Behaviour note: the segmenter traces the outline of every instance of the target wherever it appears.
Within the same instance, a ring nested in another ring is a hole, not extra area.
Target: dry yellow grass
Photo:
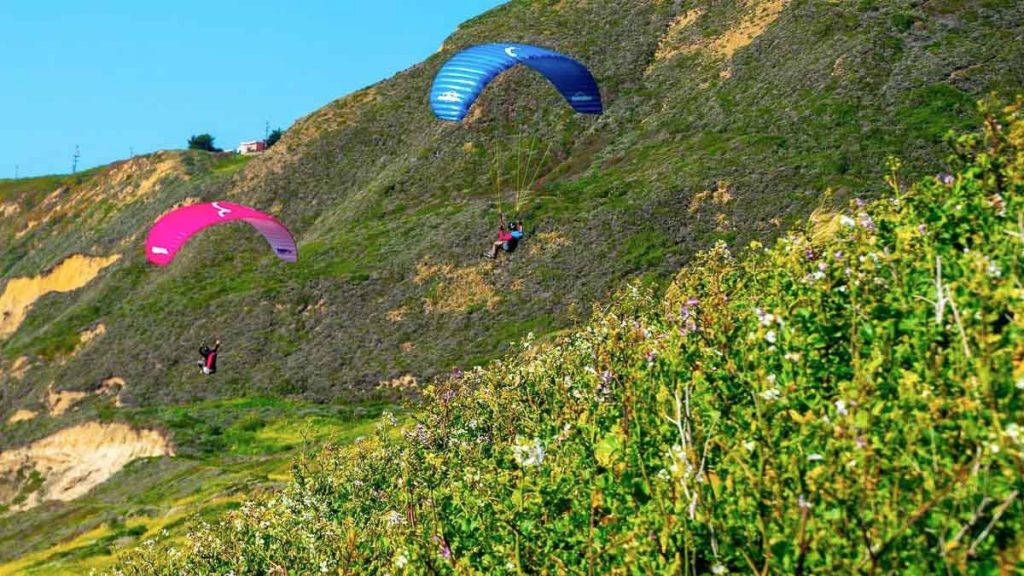
[[[695,214],[710,200],[714,206],[721,207],[731,203],[734,198],[728,182],[723,181],[719,181],[715,190],[706,190],[699,192],[692,197],[688,209],[689,213]]]
[[[845,67],[845,56],[839,56],[835,61],[833,67],[831,75],[834,77],[840,77],[844,76],[846,72]]]
[[[818,245],[822,244],[834,236],[838,231],[841,226],[840,219],[840,214],[820,207],[814,210],[809,218],[811,225],[810,237],[813,244]]]
[[[197,204],[201,202],[201,198],[195,197],[188,197],[180,202],[176,203],[172,206],[168,208],[155,218],[154,221],[180,208]]]
[[[13,363],[9,370],[9,376],[13,379],[19,380],[23,378],[30,366],[29,358],[26,356],[18,356]]]
[[[693,8],[676,17],[670,24],[666,32],[661,39],[655,53],[655,62],[659,62],[665,60],[670,59],[679,54],[692,49],[689,45],[680,42],[680,37],[686,30],[691,25],[699,19],[704,13],[703,8]]]
[[[737,25],[714,37],[708,38],[697,38],[690,28],[706,12],[701,8],[691,9],[678,16],[670,25],[660,41],[655,54],[654,63],[665,61],[678,55],[702,52],[712,57],[729,61],[736,52],[750,44],[772,24],[788,4],[790,0],[748,0],[744,7],[746,13]],[[733,74],[728,64],[719,74],[724,79],[728,79]]]
[[[390,322],[395,323],[401,322],[404,318],[408,312],[407,307],[403,306],[398,308],[393,309],[387,312],[387,318]]]
[[[116,194],[112,199],[119,205],[124,205],[147,195],[156,190],[164,179],[172,177],[188,181],[189,177],[182,163],[180,155],[159,153],[151,156],[140,156],[117,165],[111,170],[107,181],[100,184],[104,190],[116,189]],[[88,190],[82,195],[90,195]]]
[[[62,363],[77,355],[88,345],[97,338],[103,336],[106,332],[106,328],[104,324],[100,323],[94,327],[83,331],[79,334],[79,342],[71,353],[59,360]]]
[[[105,324],[99,323],[94,328],[88,329],[80,333],[80,344],[87,344],[96,338],[105,334],[106,332]]]
[[[414,281],[418,284],[439,280],[433,290],[433,294],[424,299],[424,308],[427,313],[442,312],[464,312],[473,307],[481,305],[493,310],[502,300],[492,285],[488,283],[484,277],[485,265],[480,265],[457,268],[447,264],[433,265],[422,262],[418,265]]]
[[[296,121],[294,125],[285,132],[280,141],[248,164],[236,178],[236,189],[245,190],[255,186],[270,175],[280,173],[298,158],[301,143],[314,141],[318,135],[327,130],[335,130],[354,123],[364,111],[370,108],[379,101],[378,89],[370,87],[348,95]]]
[[[38,413],[34,411],[23,409],[19,409],[12,414],[7,420],[8,424],[16,423],[21,421],[30,420],[36,417]]]
[[[406,374],[399,377],[389,380],[380,381],[377,386],[378,389],[392,389],[403,390],[414,389],[418,387],[418,380],[413,374]]]
[[[74,391],[54,391],[51,384],[47,391],[46,402],[50,416],[59,417],[65,413],[88,395],[86,392]]]
[[[0,338],[6,337],[16,331],[23,321],[33,304],[41,297],[52,292],[68,292],[76,290],[88,284],[104,269],[120,259],[120,255],[116,254],[108,257],[93,257],[81,255],[71,256],[47,273],[29,278],[17,278],[9,280],[4,291],[0,296]]]
[[[790,0],[752,0],[747,3],[748,13],[737,26],[727,31],[710,42],[705,48],[713,54],[723,58],[730,59],[739,50],[749,45],[773,23],[788,4]]]
[[[101,200],[120,206],[133,202],[156,191],[169,179],[188,181],[190,177],[179,152],[160,152],[151,155],[141,156],[111,165],[102,178],[95,178],[80,186],[62,186],[50,192],[40,205],[35,207],[27,214],[24,225],[15,235],[20,238],[40,225],[58,217],[79,218],[81,214]],[[107,212],[95,212],[92,221],[100,221],[107,217]]]
[[[535,256],[542,253],[549,253],[571,244],[570,240],[560,233],[552,231],[553,232],[541,232],[532,237],[529,242],[529,256]]]
[[[121,394],[126,387],[126,383],[124,379],[119,377],[113,376],[102,381],[101,385],[96,392],[97,395],[103,395],[114,396],[114,402],[116,407],[123,407],[123,403],[121,398]]]

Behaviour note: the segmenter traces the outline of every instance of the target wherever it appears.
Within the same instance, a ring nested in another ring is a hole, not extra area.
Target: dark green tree
[[[191,136],[188,142],[188,149],[201,150],[212,152],[216,152],[221,151],[214,147],[214,137],[207,133]]]
[[[268,149],[276,143],[283,135],[283,131],[279,128],[271,131],[266,140],[266,146]]]

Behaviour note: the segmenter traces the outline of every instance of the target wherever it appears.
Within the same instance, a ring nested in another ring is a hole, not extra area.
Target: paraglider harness
[[[196,362],[200,368],[202,373],[206,375],[211,375],[216,373],[216,364],[219,347],[219,341],[213,349],[204,344],[200,346],[199,353],[203,359]]]
[[[523,239],[524,235],[522,229],[522,220],[517,221],[513,220],[511,224],[506,225],[504,214],[499,214],[500,221],[499,230],[499,240],[502,241],[501,250],[506,253],[512,253],[517,249],[519,242]]]
[[[501,248],[504,252],[511,253],[515,251],[523,237],[523,232],[517,228],[513,227],[509,232],[510,238],[503,243]]]

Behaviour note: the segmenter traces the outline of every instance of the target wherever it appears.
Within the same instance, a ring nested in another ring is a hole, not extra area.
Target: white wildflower
[[[781,392],[776,388],[772,388],[762,392],[759,394],[762,399],[769,401],[774,401],[778,400],[781,396]]]
[[[1000,267],[994,262],[989,262],[986,268],[986,272],[989,277],[994,278],[1000,278],[1002,275],[1002,271]]]
[[[539,439],[527,440],[517,436],[516,443],[513,447],[513,454],[516,461],[520,466],[540,466],[544,460],[545,454],[545,449],[542,443]]]
[[[1016,381],[1015,386],[1016,388],[1020,390],[1024,390],[1024,377],[1021,377]]]
[[[791,362],[799,362],[802,356],[798,353],[792,352],[788,352],[784,355],[784,359]]]
[[[773,330],[769,330],[765,335],[765,340],[770,343],[772,344],[776,343],[777,337],[776,332]]]
[[[393,510],[388,512],[385,516],[386,521],[389,526],[396,526],[400,525],[404,523],[404,519],[402,515],[396,511]]]
[[[835,402],[835,406],[838,414],[844,416],[848,414],[847,404],[844,400],[840,399]]]
[[[405,553],[401,553],[394,561],[395,566],[400,569],[404,568],[408,563],[408,558]]]
[[[752,441],[747,441],[743,443],[744,448],[749,452],[753,452],[755,450],[756,446],[756,442]]]
[[[815,453],[808,455],[807,459],[809,462],[813,462],[824,461],[825,457],[820,454]]]
[[[724,565],[720,564],[715,564],[712,568],[712,574],[717,575],[721,575],[728,574],[728,569]]]
[[[1024,444],[1024,428],[1015,423],[1011,423],[1004,429],[1004,435],[1017,444]]]
[[[842,226],[849,227],[853,227],[856,223],[854,219],[846,215],[842,215],[840,218],[840,222]]]

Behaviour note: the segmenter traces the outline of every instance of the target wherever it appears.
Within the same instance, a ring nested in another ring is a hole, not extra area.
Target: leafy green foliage
[[[115,553],[161,533],[170,538],[184,537],[191,522],[212,519],[231,507],[237,507],[242,494],[258,492],[286,478],[296,456],[325,442],[345,445],[359,436],[373,434],[374,422],[384,410],[396,410],[394,405],[379,403],[320,405],[269,398],[247,398],[193,403],[187,406],[114,409],[108,404],[89,402],[79,406],[73,417],[84,420],[116,421],[164,430],[174,437],[176,457],[135,461],[98,488],[75,501],[49,505],[0,517],[0,573],[27,571],[34,574],[88,573],[90,568],[109,566]],[[34,470],[22,479],[22,487],[14,502],[19,503],[41,487],[45,478]],[[60,423],[41,415],[34,422]]]
[[[198,150],[210,152],[217,152],[221,151],[214,146],[214,137],[207,133],[200,134],[191,136],[188,141],[188,149],[193,150]]]
[[[662,298],[636,284],[622,291],[614,304],[596,312],[590,324],[550,346],[524,340],[517,353],[489,368],[456,373],[427,389],[418,423],[401,427],[385,414],[376,438],[299,461],[291,484],[284,492],[248,502],[219,522],[199,526],[185,546],[129,552],[117,574],[269,573],[282,568],[298,573],[512,573],[551,570],[568,573],[1010,573],[1024,568],[1024,334],[1021,274],[1024,239],[1024,121],[1019,104],[988,112],[984,131],[955,139],[954,174],[905,185],[898,162],[889,162],[888,193],[874,203],[852,202],[847,210],[783,237],[770,250],[755,241],[737,258],[721,243],[680,272]]]
[[[268,149],[279,141],[283,135],[283,131],[279,128],[277,128],[270,132],[266,140],[266,146]]]

